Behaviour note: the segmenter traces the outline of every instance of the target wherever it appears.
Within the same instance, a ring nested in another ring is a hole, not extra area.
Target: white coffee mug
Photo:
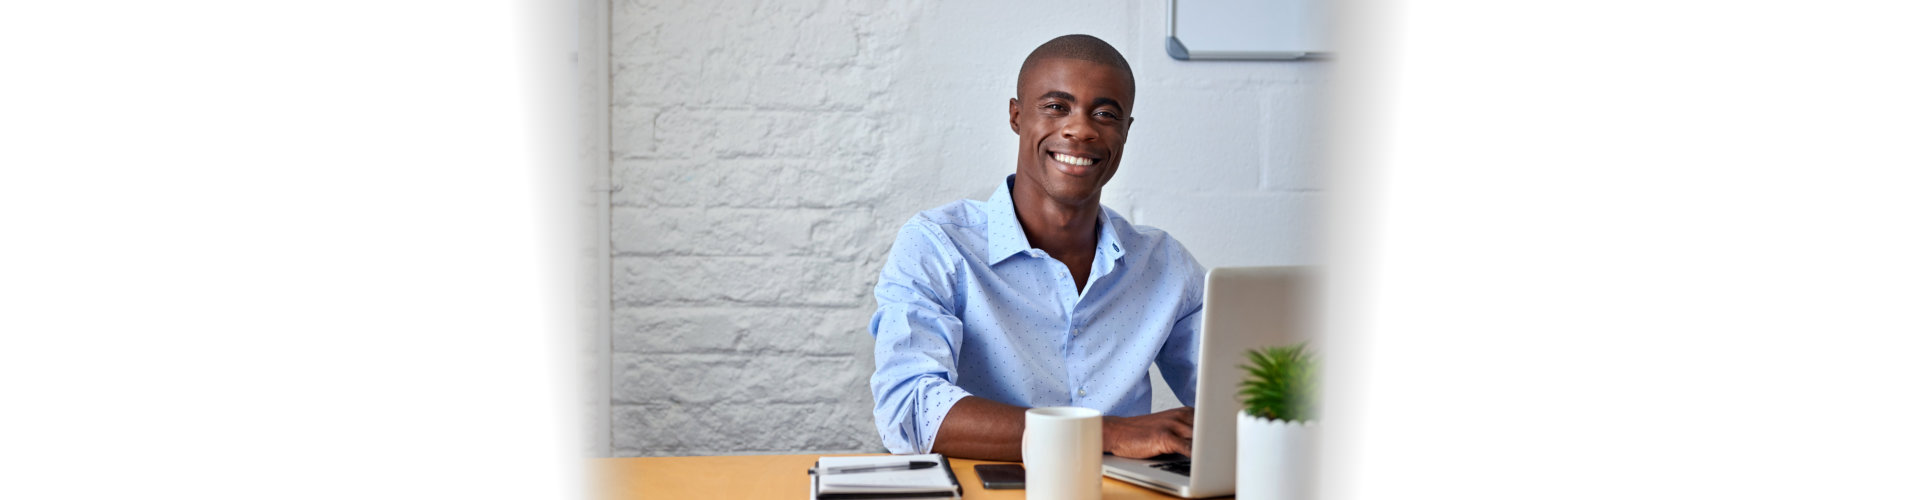
[[[1042,407],[1026,411],[1022,448],[1026,475],[1026,498],[1040,500],[1087,500],[1100,498],[1102,477],[1101,412],[1092,409],[1075,407]]]

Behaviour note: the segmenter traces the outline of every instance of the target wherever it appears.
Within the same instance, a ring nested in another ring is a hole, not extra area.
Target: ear
[[[1017,134],[1020,132],[1018,123],[1019,113],[1019,102],[1017,98],[1009,98],[1009,121],[1012,131]]]

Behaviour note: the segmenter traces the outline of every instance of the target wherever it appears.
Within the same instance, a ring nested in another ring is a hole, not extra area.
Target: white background
[[[1344,156],[1332,191],[1353,193],[1336,209],[1333,264],[1344,273],[1340,350],[1328,427],[1348,426],[1336,446],[1334,497],[1608,498],[1889,498],[1914,496],[1916,343],[1916,148],[1912,12],[1880,1],[1781,5],[1672,1],[1559,4],[1488,2],[1352,7],[1346,19],[1367,28],[1343,50],[1343,81],[1359,82],[1338,112]],[[0,9],[0,232],[0,389],[3,497],[569,497],[581,488],[567,461],[579,448],[561,424],[577,406],[551,365],[571,328],[543,290],[562,289],[542,237],[541,135],[525,129],[544,106],[529,97],[526,15],[496,3],[333,3],[320,7],[234,2],[95,2]]]
[[[557,218],[568,199],[548,195],[571,163],[568,101],[534,96],[565,96],[567,33],[535,27],[572,20],[570,7],[549,13],[504,2],[331,2],[320,4],[192,1],[170,2],[7,3],[0,15],[0,252],[0,498],[560,498],[580,496],[578,402],[558,365],[573,333],[563,263]]]
[[[1920,38],[1908,24],[1916,12],[1879,2],[1780,3],[1647,1],[1567,3],[1472,1],[1406,3],[1396,13],[1354,8],[1362,36],[1343,51],[1343,80],[1368,87],[1340,107],[1343,175],[1329,189],[1354,195],[1337,210],[1334,259],[1345,265],[1335,335],[1350,348],[1330,393],[1329,427],[1352,425],[1328,451],[1344,458],[1336,498],[1912,498],[1920,465],[1915,352],[1920,351],[1920,198],[1919,149],[1920,73],[1907,60]]]

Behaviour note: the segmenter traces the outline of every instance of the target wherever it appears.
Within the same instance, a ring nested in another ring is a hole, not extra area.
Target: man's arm
[[[1179,264],[1179,274],[1185,275],[1185,285],[1182,290],[1181,307],[1181,317],[1172,325],[1167,339],[1156,356],[1155,364],[1160,368],[1164,380],[1180,402],[1189,406],[1197,404],[1197,393],[1199,344],[1204,295],[1205,271],[1176,241],[1168,239],[1175,251],[1171,258]]]
[[[919,217],[901,229],[874,291],[878,308],[868,328],[875,339],[876,370],[870,381],[874,399],[874,418],[883,443],[892,454],[930,453],[930,445],[950,407],[971,394],[955,384],[958,352],[964,347],[964,328],[952,308],[952,267],[942,249],[952,245]]]
[[[950,408],[933,444],[933,451],[950,457],[1000,461],[1020,461],[1025,408],[1005,404],[976,396],[968,396],[958,401]]]
[[[933,451],[950,457],[1002,461],[1022,461],[1021,445],[1026,408],[1008,405],[977,396],[968,396],[955,403],[949,411],[933,444]],[[1133,417],[1104,416],[1102,424],[1102,451],[1129,458],[1145,458],[1168,453],[1190,454],[1192,430],[1192,407],[1182,407],[1151,414]]]

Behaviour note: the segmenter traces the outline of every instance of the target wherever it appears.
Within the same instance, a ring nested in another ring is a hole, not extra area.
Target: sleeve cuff
[[[936,378],[922,393],[922,398],[917,418],[918,435],[923,437],[923,442],[918,444],[918,453],[931,453],[932,447],[946,415],[957,401],[971,394],[958,386]]]

